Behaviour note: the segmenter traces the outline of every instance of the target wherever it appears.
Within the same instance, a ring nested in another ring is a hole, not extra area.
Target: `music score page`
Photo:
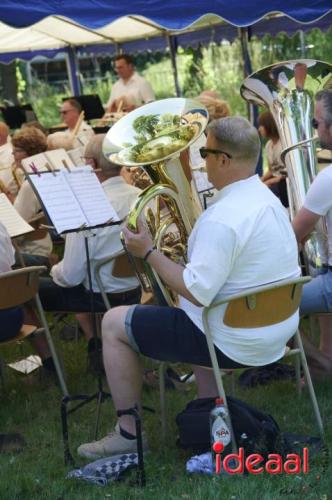
[[[6,195],[2,193],[0,196],[0,220],[5,227],[10,237],[12,238],[26,234],[33,231],[35,229],[25,221],[18,212],[9,200]]]
[[[29,175],[28,177],[35,191],[38,195],[43,205],[57,232],[60,234],[66,231],[81,229],[84,224],[88,227],[92,227],[111,221],[119,221],[119,217],[110,203],[96,175],[88,165],[81,167],[77,167],[70,172],[62,170],[55,175],[50,172],[43,173],[40,175]]]

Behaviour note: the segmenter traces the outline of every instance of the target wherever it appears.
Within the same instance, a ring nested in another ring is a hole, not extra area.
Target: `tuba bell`
[[[332,65],[321,61],[305,60],[293,60],[277,63],[264,68],[254,73],[245,79],[240,90],[242,97],[252,103],[267,107],[272,114],[279,132],[280,140],[283,151],[281,157],[287,169],[287,185],[291,220],[303,205],[306,194],[318,171],[314,143],[318,140],[313,135],[312,121],[314,109],[314,96],[318,91],[330,86],[332,77]],[[327,263],[326,238],[326,230],[318,224],[304,246],[304,256],[307,270],[312,277],[323,271]]]
[[[204,131],[208,121],[208,112],[202,104],[191,99],[177,98],[170,98],[147,104],[131,112],[117,122],[109,131],[104,141],[103,148],[104,155],[113,162],[130,168],[139,167],[143,169],[152,182],[139,196],[127,218],[127,224],[130,230],[137,231],[137,220],[143,217],[152,235],[155,247],[174,260],[186,262],[186,254],[187,240],[195,221],[201,210],[195,201],[190,184],[185,175],[180,161],[179,154],[193,144]],[[140,260],[138,266],[128,253],[129,258],[134,265],[137,275],[144,290],[152,293],[159,304],[173,306],[176,302],[176,296],[163,282],[150,265]],[[156,210],[151,209],[151,205],[157,205]],[[162,216],[162,206],[167,215]]]

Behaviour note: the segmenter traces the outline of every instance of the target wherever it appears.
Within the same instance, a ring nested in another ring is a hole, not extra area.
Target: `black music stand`
[[[86,95],[75,96],[63,98],[63,101],[70,99],[73,99],[79,102],[81,106],[84,113],[85,120],[90,121],[88,120],[97,119],[103,117],[105,113],[102,103],[98,94],[92,94]]]
[[[70,451],[69,443],[68,416],[83,406],[97,399],[97,409],[94,433],[96,439],[98,430],[101,406],[106,399],[111,397],[110,393],[103,391],[102,367],[100,366],[97,372],[97,390],[93,395],[84,394],[68,395],[62,398],[61,408],[62,431],[64,446],[64,457],[66,465],[74,465],[74,461]],[[84,238],[89,288],[90,304],[90,310],[93,320],[93,334],[96,356],[98,355],[97,332],[97,328],[95,310],[90,257],[88,240],[90,236],[93,236],[92,231],[96,229],[103,228],[108,226],[122,224],[121,220],[110,220],[104,223],[88,226],[86,223],[79,227],[72,227],[68,230],[64,230],[61,234],[84,232]],[[52,186],[53,175],[56,177],[58,171],[47,172],[39,171],[32,162],[29,166],[33,172],[27,174],[27,178],[41,205],[48,220],[53,225],[52,217],[50,217],[46,206],[49,201],[44,192],[45,200],[38,190],[33,179],[35,175],[35,179],[47,174]],[[141,436],[137,438],[138,468],[137,480],[139,485],[144,486],[144,470],[142,444]],[[135,420],[137,432],[140,432],[140,418],[137,412],[133,408],[121,410],[121,414],[127,414],[132,415]],[[75,401],[79,403],[69,409],[67,408],[68,404]],[[87,221],[89,220],[87,215],[83,212]],[[79,193],[73,190],[73,195]],[[96,174],[91,171],[91,174]],[[75,174],[70,171],[69,173]]]
[[[10,129],[17,129],[21,127],[23,123],[33,121],[38,119],[30,103],[29,104],[21,105],[4,107],[0,107],[4,120]]]

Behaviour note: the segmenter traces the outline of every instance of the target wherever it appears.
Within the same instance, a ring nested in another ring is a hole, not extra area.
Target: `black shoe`
[[[16,453],[22,451],[26,444],[25,440],[24,440],[23,436],[17,433],[7,433],[9,434],[0,433],[0,453]]]

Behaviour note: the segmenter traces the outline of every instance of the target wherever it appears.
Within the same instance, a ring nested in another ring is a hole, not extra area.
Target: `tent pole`
[[[239,28],[238,31],[241,45],[243,61],[244,78],[250,75],[253,71],[249,52],[248,43],[250,39],[250,27],[248,28]],[[253,125],[257,125],[258,112],[258,107],[250,103],[247,104],[248,118]],[[263,173],[263,169],[262,154],[260,154],[257,164],[256,169],[256,173],[261,176]]]
[[[82,90],[79,78],[79,64],[76,52],[73,46],[67,47],[67,56],[66,60],[67,64],[67,69],[72,95],[76,96],[80,95]]]
[[[174,81],[175,86],[176,96],[179,97],[181,96],[181,91],[178,79],[178,75],[176,57],[177,48],[176,37],[169,34],[167,34],[167,40],[170,53],[171,62]]]

